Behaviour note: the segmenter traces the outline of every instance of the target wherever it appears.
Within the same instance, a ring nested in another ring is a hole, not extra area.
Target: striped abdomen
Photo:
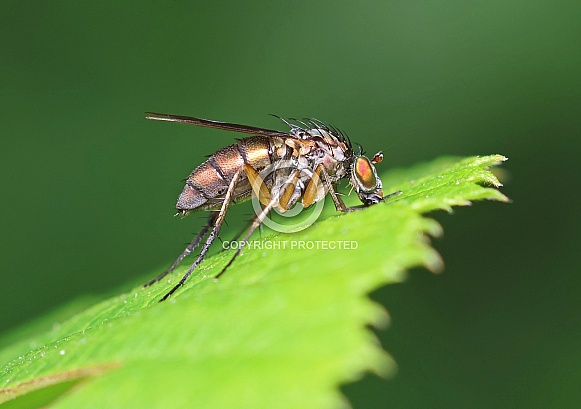
[[[261,136],[253,136],[241,140],[235,144],[222,148],[212,155],[192,172],[186,180],[186,184],[175,207],[185,213],[197,210],[216,208],[220,206],[234,174],[246,163],[259,171],[272,162],[273,139],[278,139]],[[245,174],[242,173],[234,193],[234,199],[238,201],[249,199],[251,192],[251,188]]]

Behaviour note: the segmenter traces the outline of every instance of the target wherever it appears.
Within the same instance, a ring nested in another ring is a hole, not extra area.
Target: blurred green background
[[[579,266],[579,162],[581,142],[581,8],[578,1],[369,1],[140,2],[2,1],[0,5],[0,110],[2,146],[0,152],[0,252],[1,290],[0,332],[4,332],[56,306],[85,294],[100,294],[169,264],[204,222],[196,216],[183,220],[172,217],[183,178],[210,153],[233,141],[235,135],[174,124],[147,122],[144,111],[159,111],[285,129],[269,112],[283,116],[316,117],[340,127],[370,152],[383,149],[387,159],[379,166],[381,172],[446,155],[505,154],[505,192],[513,204],[479,203],[472,208],[431,215],[443,224],[446,234],[433,242],[446,261],[445,274],[434,276],[424,270],[413,271],[406,283],[381,289],[373,295],[389,309],[393,324],[377,334],[401,367],[397,376],[389,381],[370,376],[343,389],[355,407],[445,408],[581,407],[581,270]],[[236,218],[251,211],[244,208],[230,218],[230,229],[241,225]],[[361,260],[362,269],[374,260]]]

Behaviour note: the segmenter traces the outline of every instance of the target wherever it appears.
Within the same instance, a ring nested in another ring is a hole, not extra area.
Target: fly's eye
[[[378,151],[380,152],[376,153],[371,161],[372,164],[374,164],[382,162],[383,158],[383,154],[382,151]]]
[[[358,157],[355,162],[354,172],[356,177],[363,187],[366,190],[370,191],[376,188],[376,180],[375,173],[369,160],[365,157]]]

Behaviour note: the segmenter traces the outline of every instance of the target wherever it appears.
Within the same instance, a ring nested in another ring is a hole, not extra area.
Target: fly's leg
[[[227,265],[214,277],[217,279],[223,275],[226,270],[234,261],[241,252],[243,248],[253,233],[263,222],[273,208],[279,204],[279,198],[282,194],[287,196],[291,186],[295,187],[290,183],[298,181],[299,170],[294,170],[290,175],[283,186],[279,191],[275,192],[270,201],[254,219],[247,233],[244,237],[234,255]]]
[[[244,170],[241,169],[234,174],[224,198],[224,200],[216,218],[211,232],[208,237],[197,258],[182,278],[160,301],[164,301],[185,283],[193,271],[203,260],[205,255],[218,234],[225,217],[227,209],[233,198],[234,191],[242,171]]]
[[[218,216],[217,212],[212,212],[208,219],[205,226],[201,230],[178,258],[174,262],[170,267],[161,274],[155,278],[143,285],[143,288],[147,287],[163,279],[167,275],[171,273],[180,263],[187,256],[196,248],[207,233],[214,224]]]
[[[250,219],[245,225],[230,241],[232,242],[236,242],[241,237],[243,233],[249,229],[252,224],[254,219]],[[222,250],[225,251],[226,251],[226,249]]]
[[[313,173],[310,180],[305,189],[303,193],[302,204],[304,208],[307,208],[317,201],[321,200],[326,194],[325,190],[326,186],[322,183],[321,178],[321,173],[324,169],[320,163],[317,167]],[[323,195],[319,195],[320,192]],[[318,191],[322,190],[322,192]]]
[[[347,207],[347,211],[351,211],[360,210],[369,207],[369,205],[362,204],[362,205]],[[401,189],[397,191],[393,192],[381,198],[381,202],[385,201],[385,200],[398,195],[402,193]]]
[[[325,189],[331,196],[337,211],[344,212],[348,212],[356,210],[356,209],[346,206],[341,198],[336,191],[335,185],[331,182],[328,174],[320,163],[316,169],[315,168],[315,173],[323,176],[322,179]]]
[[[369,206],[361,205],[349,207],[346,206],[341,198],[336,191],[335,185],[330,181],[330,177],[320,164],[315,171],[323,176],[323,182],[327,191],[329,192],[331,196],[337,211],[344,212],[349,212],[359,210]],[[402,191],[397,191],[383,197],[382,201],[402,193]]]
[[[400,190],[393,192],[385,196],[383,196],[382,201],[383,201],[392,197],[402,194],[402,191]]]

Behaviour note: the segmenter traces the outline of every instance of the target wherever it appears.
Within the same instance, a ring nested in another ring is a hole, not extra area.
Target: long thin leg
[[[383,196],[382,201],[383,201],[392,197],[402,194],[402,191],[400,190],[393,192],[385,196]]]
[[[343,201],[337,193],[333,184],[330,180],[329,176],[325,169],[320,165],[321,167],[320,173],[323,177],[323,182],[328,193],[330,194],[335,206],[337,211],[343,212],[347,212],[355,210],[355,209],[346,206]]]
[[[278,204],[276,199],[274,197],[265,208],[264,207],[259,215],[255,217],[247,233],[243,239],[240,243],[234,255],[229,262],[214,278],[218,279],[235,260],[242,250],[245,244],[248,240],[252,234],[262,223],[272,209],[274,207]]]
[[[283,188],[278,191],[273,195],[271,200],[262,210],[255,218],[247,233],[241,242],[236,251],[234,255],[229,262],[215,277],[215,279],[218,279],[234,261],[241,252],[248,240],[256,229],[261,225],[264,220],[268,215],[273,208],[278,205],[281,192],[284,188],[289,183],[294,180],[299,173],[299,170],[294,170],[290,175],[283,186]]]
[[[197,258],[183,277],[160,301],[164,301],[183,285],[197,266],[201,263],[214,240],[217,237],[226,214],[227,209],[233,199],[233,195],[242,170],[242,169],[234,174],[224,198],[222,205],[214,224],[213,228]]]
[[[240,231],[236,233],[236,235],[229,241],[233,242],[238,241],[238,240],[242,235],[242,234],[250,228],[252,224],[254,219],[252,218],[251,218]]]
[[[205,225],[183,252],[174,262],[170,267],[161,274],[155,278],[143,285],[144,288],[149,286],[163,279],[167,275],[171,273],[180,263],[187,256],[198,246],[200,242],[214,224],[215,221],[218,216],[217,212],[212,212],[209,217]]]
[[[327,190],[330,194],[337,210],[341,212],[349,212],[359,210],[368,207],[368,205],[362,205],[347,207],[344,203],[340,196],[336,193],[335,186],[331,182],[329,176],[323,168],[321,172],[323,176],[323,182]],[[387,195],[382,198],[382,201],[402,193],[402,191],[400,190]]]
[[[354,211],[363,209],[368,207],[371,205],[360,204],[362,205],[353,206],[345,208],[348,209],[345,211]],[[390,198],[401,194],[402,192],[403,191],[399,190],[382,197],[381,202],[385,201],[385,200]]]

